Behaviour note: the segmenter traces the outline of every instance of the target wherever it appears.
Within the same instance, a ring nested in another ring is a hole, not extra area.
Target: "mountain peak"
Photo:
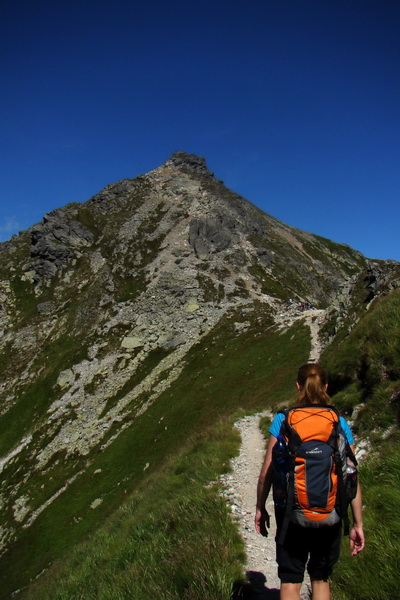
[[[215,174],[209,170],[206,164],[205,158],[194,154],[190,154],[180,151],[178,151],[173,153],[171,157],[165,162],[163,166],[177,168],[185,168],[200,174],[207,174],[212,176]]]

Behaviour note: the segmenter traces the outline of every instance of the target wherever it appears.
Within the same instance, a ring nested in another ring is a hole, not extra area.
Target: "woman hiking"
[[[276,541],[276,555],[278,566],[278,575],[281,581],[280,600],[300,600],[300,592],[306,566],[311,579],[312,600],[330,600],[329,578],[339,557],[342,521],[347,513],[347,504],[338,505],[339,489],[342,499],[345,493],[343,480],[342,461],[336,464],[328,474],[326,487],[334,496],[330,499],[316,488],[324,486],[324,480],[320,475],[316,478],[314,469],[321,469],[321,455],[329,454],[329,465],[336,460],[339,452],[336,440],[340,430],[343,441],[342,450],[346,441],[349,456],[354,459],[354,441],[348,424],[330,404],[325,373],[319,365],[310,363],[299,368],[296,385],[299,394],[294,408],[276,415],[269,430],[270,436],[264,461],[258,481],[255,526],[257,532],[266,536],[269,518],[265,505],[276,471],[277,441],[282,442],[285,453],[290,446],[290,453],[279,456],[292,456],[292,468],[288,470],[284,485],[290,490],[282,502],[274,495],[277,528]],[[353,520],[350,536],[350,546],[353,556],[362,551],[365,544],[362,521],[362,504],[360,487],[357,480],[350,504]],[[322,507],[321,496],[325,498],[326,506]],[[288,479],[294,483],[285,484]]]

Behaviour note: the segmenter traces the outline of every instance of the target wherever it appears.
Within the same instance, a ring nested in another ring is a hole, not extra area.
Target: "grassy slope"
[[[372,453],[362,465],[360,471],[363,490],[364,520],[366,539],[366,549],[359,557],[351,558],[348,549],[348,540],[344,539],[341,557],[334,574],[334,597],[338,600],[392,600],[398,597],[398,574],[400,570],[400,546],[399,542],[400,526],[398,499],[400,495],[400,437],[399,433],[400,379],[400,291],[395,291],[389,296],[375,301],[368,312],[347,337],[340,336],[324,353],[322,361],[332,375],[332,385],[337,391],[333,399],[336,405],[351,417],[354,407],[362,405],[354,422],[354,429],[359,436],[369,439]],[[385,439],[381,436],[386,431]]]
[[[239,446],[238,436],[232,435],[232,427],[227,422],[217,424],[212,431],[205,432],[197,441],[193,440],[185,446],[182,452],[172,457],[165,466],[148,478],[129,498],[123,508],[119,510],[83,544],[79,545],[67,562],[56,564],[23,598],[53,600],[82,598],[89,599],[166,599],[175,598],[220,600],[229,598],[233,580],[240,577],[243,557],[242,543],[228,514],[224,502],[216,492],[216,487],[207,485]]]
[[[376,300],[368,312],[345,338],[341,336],[324,352],[321,363],[328,368],[331,379],[331,388],[335,393],[335,404],[350,416],[355,405],[364,404],[359,414],[356,424],[356,430],[363,434],[368,434],[375,428],[385,428],[395,423],[398,418],[400,387],[400,289],[386,297]]]
[[[10,589],[22,583],[21,572],[32,578],[46,563],[45,545],[49,551],[46,559],[64,558],[19,597],[31,600],[124,599],[149,598],[198,600],[229,599],[234,580],[240,576],[243,547],[227,516],[226,508],[213,487],[207,486],[225,466],[238,447],[238,440],[230,425],[232,416],[239,407],[248,411],[284,400],[289,393],[294,371],[307,355],[309,347],[304,328],[297,327],[279,336],[265,325],[261,337],[254,328],[238,338],[231,334],[236,316],[232,315],[191,352],[182,376],[171,391],[166,393],[105,454],[99,454],[90,470],[102,469],[100,482],[94,476],[77,481],[35,524],[20,547],[15,549],[1,566],[13,576],[4,580],[0,598],[9,598]],[[360,436],[368,438],[377,451],[361,467],[367,547],[358,558],[351,558],[348,551],[348,539],[344,540],[340,561],[334,573],[333,588],[336,600],[393,600],[399,571],[399,521],[398,516],[400,440],[398,431],[400,383],[399,291],[377,301],[348,335],[340,335],[324,353],[321,361],[330,372],[335,404],[350,416],[354,406],[364,403],[353,428]],[[106,499],[95,511],[87,507],[98,495]],[[126,493],[126,505],[121,509],[115,508],[121,503],[121,485]],[[386,441],[382,440],[382,429],[395,428]],[[75,546],[70,558],[65,560],[65,552]],[[143,477],[143,468],[148,461],[150,465]],[[76,515],[85,517],[75,524]],[[103,519],[105,524],[93,532]],[[33,561],[37,553],[41,560]]]
[[[281,401],[291,393],[291,384],[298,365],[308,357],[309,347],[309,331],[300,324],[281,334],[272,329],[267,315],[261,315],[263,327],[258,321],[246,332],[236,337],[233,326],[238,314],[224,318],[214,331],[191,351],[182,374],[171,390],[166,392],[104,452],[96,454],[88,473],[78,479],[23,533],[18,543],[0,560],[1,576],[0,598],[8,599],[11,591],[26,584],[53,560],[64,559],[77,542],[84,540],[134,492],[129,503],[135,507],[126,523],[128,533],[122,534],[131,544],[131,534],[140,538],[143,553],[156,556],[154,565],[145,575],[146,585],[153,590],[151,581],[161,578],[161,548],[175,556],[175,548],[185,539],[201,537],[202,541],[198,550],[191,549],[189,544],[171,563],[169,578],[165,598],[204,598],[204,590],[184,596],[185,578],[182,573],[192,569],[193,555],[201,555],[203,547],[220,557],[222,551],[217,541],[226,525],[226,508],[212,489],[205,491],[202,486],[221,472],[237,446],[233,433],[224,441],[215,424],[230,418],[240,408],[249,411]],[[154,591],[148,594],[141,588],[136,597],[131,594],[137,583],[137,573],[131,563],[137,563],[139,557],[131,555],[131,559],[116,560],[116,573],[109,575],[113,588],[120,585],[126,590],[117,596],[100,595],[92,589],[93,582],[102,580],[100,574],[106,572],[103,561],[94,557],[90,570],[92,578],[86,573],[76,585],[60,580],[60,589],[67,590],[60,598],[154,598]],[[177,525],[176,534],[161,536],[158,550],[151,547],[158,525],[157,511],[162,509],[165,520],[172,511],[175,521],[188,510],[186,528],[182,532]],[[238,573],[237,563],[238,545],[232,542],[232,550],[225,539],[226,564],[230,566],[225,576],[225,587],[218,581],[215,598],[230,597],[219,595]],[[107,545],[95,537],[83,553],[90,555]],[[207,544],[200,534],[193,536],[198,519],[207,534]],[[210,457],[208,444],[202,442],[210,437],[218,439]],[[166,513],[162,499],[165,494],[172,496]],[[94,510],[89,505],[100,496],[103,503]],[[42,588],[36,597],[46,598],[46,590]],[[137,521],[137,514],[146,514],[146,520]],[[154,485],[162,487],[165,492],[154,492]],[[218,568],[209,573],[218,580]],[[114,518],[123,525],[125,517],[120,516]],[[72,563],[66,572],[77,571]],[[203,566],[199,580],[206,578]],[[97,535],[109,536],[105,529]],[[128,582],[124,588],[122,581],[126,575]],[[119,552],[111,548],[109,556]],[[189,475],[185,462],[191,464]],[[204,474],[205,464],[212,464]],[[50,591],[48,598],[58,598]],[[192,478],[193,488],[186,485]],[[192,510],[202,516],[190,515]],[[135,492],[141,483],[141,492]]]
[[[348,547],[348,538],[343,539],[341,557],[334,573],[333,581],[334,599],[339,600],[394,600],[399,597],[398,586],[398,575],[400,571],[400,524],[399,513],[400,477],[400,436],[398,430],[390,439],[381,443],[379,452],[370,457],[361,468],[360,475],[363,487],[364,525],[366,540],[365,550],[358,557],[351,557]]]

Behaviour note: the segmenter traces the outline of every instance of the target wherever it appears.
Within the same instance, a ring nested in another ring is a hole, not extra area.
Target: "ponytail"
[[[300,388],[296,403],[297,405],[312,404],[321,404],[325,405],[330,403],[330,398],[326,391],[327,379],[325,372],[318,364],[310,363],[304,365],[299,368],[297,379]]]

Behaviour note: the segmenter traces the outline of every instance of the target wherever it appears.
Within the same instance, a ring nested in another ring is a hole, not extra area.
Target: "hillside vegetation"
[[[195,420],[185,420],[191,432],[183,447],[162,466],[145,479],[124,505],[82,545],[77,546],[68,560],[54,566],[22,597],[30,600],[121,599],[230,599],[235,581],[242,579],[243,546],[219,492],[218,475],[226,470],[229,459],[238,451],[239,439],[232,427],[239,406],[247,412],[290,397],[293,373],[307,354],[309,348],[304,329],[297,327],[283,335],[250,336],[241,351],[225,337],[223,363],[218,344],[197,356],[187,374],[191,381],[199,381],[190,392],[183,378],[174,393],[175,402],[182,393],[190,407],[202,390],[207,389],[208,402]],[[400,491],[400,436],[398,432],[400,380],[400,341],[399,322],[394,316],[399,313],[400,293],[396,292],[377,301],[344,340],[330,346],[323,355],[322,362],[331,375],[332,385],[344,387],[334,395],[335,404],[351,419],[354,408],[359,412],[353,426],[359,438],[368,439],[371,450],[361,467],[364,501],[364,515],[367,544],[365,551],[356,559],[349,557],[348,538],[344,538],[341,558],[334,575],[334,597],[338,600],[394,600],[398,582],[400,521],[397,508]],[[218,404],[221,393],[230,406],[221,420],[199,427],[201,419]],[[214,337],[221,342],[227,330]],[[198,362],[203,355],[201,377]],[[214,380],[216,371],[220,377],[218,383]],[[377,334],[385,330],[384,340]],[[241,373],[239,380],[233,373]]]
[[[348,551],[348,539],[344,540],[340,562],[334,574],[334,588],[336,600],[393,600],[398,597],[398,575],[400,568],[400,520],[398,508],[398,500],[400,496],[400,332],[400,289],[374,302],[369,311],[344,339],[333,342],[323,355],[322,362],[330,372],[333,386],[340,390],[332,397],[335,403],[349,419],[354,418],[353,428],[358,439],[368,440],[369,455],[362,461],[360,472],[363,490],[364,522],[366,537],[366,548],[359,557],[351,558]]]
[[[247,412],[264,408],[292,394],[292,378],[298,364],[306,360],[310,349],[308,329],[300,324],[285,332],[278,332],[273,328],[260,333],[258,326],[239,337],[234,335],[231,321],[227,319],[187,357],[187,365],[174,387],[145,412],[137,428],[130,428],[121,447],[113,447],[111,456],[106,453],[93,464],[92,470],[103,469],[108,477],[107,488],[111,488],[111,470],[114,470],[115,492],[120,494],[121,475],[130,471],[130,479],[125,478],[123,486],[132,489],[142,477],[140,487],[127,496],[123,506],[103,525],[105,507],[101,505],[94,511],[99,529],[67,559],[51,568],[32,589],[21,594],[21,598],[62,599],[180,599],[197,600],[230,598],[234,581],[242,576],[243,546],[230,519],[229,510],[219,494],[218,476],[228,468],[229,459],[239,450],[238,435],[231,428],[239,410]],[[36,572],[38,564],[32,568],[32,552],[37,548],[37,556],[43,556],[43,542],[36,536],[46,529],[48,550],[54,555],[65,553],[67,543],[71,546],[82,538],[83,532],[75,522],[79,513],[93,498],[93,477],[86,483],[82,480],[57,500],[57,512],[41,521],[39,530],[32,526],[29,535],[1,566],[8,571],[7,582],[12,582],[9,570],[15,573],[15,582],[21,581],[21,573]],[[139,464],[141,470],[135,472],[132,461]],[[65,514],[60,528],[60,512]]]
[[[355,432],[362,436],[367,435],[374,442],[374,429],[378,434],[377,441],[379,445],[382,431],[399,423],[400,397],[400,290],[396,290],[391,294],[375,300],[370,309],[345,337],[339,336],[324,352],[321,361],[330,373],[331,391],[334,395],[335,403],[343,412],[351,417],[355,407],[357,407],[357,417],[355,423]]]

